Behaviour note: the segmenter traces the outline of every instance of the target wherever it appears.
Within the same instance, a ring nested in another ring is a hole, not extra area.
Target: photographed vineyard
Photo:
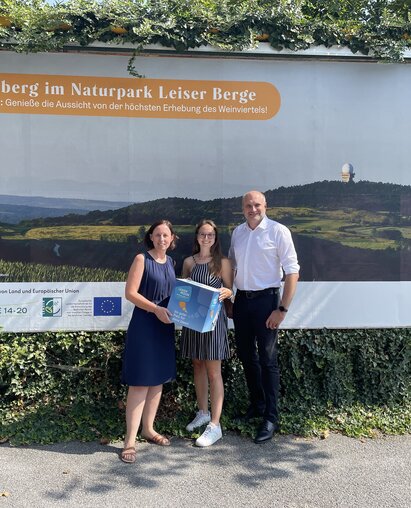
[[[53,282],[60,282],[63,280],[69,282],[91,282],[124,281],[126,277],[126,273],[124,272],[113,270],[60,265],[57,266],[32,263],[10,262],[4,261],[0,259],[0,272],[3,282],[42,282],[46,281]]]

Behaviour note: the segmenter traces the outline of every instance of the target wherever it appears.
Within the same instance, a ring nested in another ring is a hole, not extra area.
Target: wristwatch
[[[279,309],[280,311],[285,313],[288,312],[288,308],[287,310],[284,306],[281,305],[278,307],[278,311]]]

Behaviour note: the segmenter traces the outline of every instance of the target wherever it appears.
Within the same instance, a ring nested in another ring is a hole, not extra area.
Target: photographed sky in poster
[[[272,118],[261,122],[208,120],[150,119],[95,117],[84,118],[31,115],[13,115],[12,122],[6,114],[0,116],[0,129],[7,129],[8,135],[0,140],[5,165],[15,169],[2,180],[2,194],[43,195],[45,191],[52,197],[90,197],[96,199],[130,201],[145,201],[167,196],[192,197],[203,199],[240,195],[250,188],[258,187],[264,190],[318,181],[339,179],[342,165],[347,162],[354,164],[356,179],[411,185],[409,162],[411,154],[407,127],[409,120],[404,104],[411,101],[410,75],[407,66],[329,62],[210,60],[144,57],[138,61],[141,72],[153,79],[246,80],[272,82],[281,95],[281,110]],[[126,76],[126,57],[110,57],[103,62],[102,56],[64,55],[19,55],[4,53],[0,61],[0,72],[44,72],[48,68],[53,73],[106,76]],[[39,148],[34,152],[29,148],[32,144]]]

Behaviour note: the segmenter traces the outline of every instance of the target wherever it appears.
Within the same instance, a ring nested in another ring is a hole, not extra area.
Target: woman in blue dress
[[[149,251],[136,255],[129,272],[125,290],[125,295],[135,306],[127,332],[123,361],[122,382],[129,385],[126,408],[126,421],[127,429],[121,459],[127,463],[134,463],[136,459],[136,450],[135,445],[137,433],[141,422],[142,426],[141,436],[148,441],[163,446],[171,444],[168,439],[155,431],[154,422],[161,396],[163,383],[173,380],[176,375],[174,326],[170,319],[170,313],[166,307],[175,283],[175,274],[173,260],[166,254],[168,249],[173,249],[177,238],[169,221],[162,220],[153,224],[146,233],[144,243]]]
[[[198,407],[198,411],[192,422],[187,425],[186,429],[191,432],[196,428],[208,424],[204,432],[196,441],[196,445],[202,447],[210,446],[222,437],[220,422],[224,396],[224,388],[221,370],[221,360],[229,358],[230,354],[227,332],[227,318],[224,306],[222,306],[214,330],[202,333],[183,327],[181,345],[181,352],[183,357],[191,358],[194,370],[194,378]],[[192,280],[220,289],[220,301],[232,297],[233,293],[231,288],[233,277],[230,261],[222,255],[217,228],[213,221],[204,219],[196,227],[193,251],[193,255],[185,259],[183,265],[183,277],[190,277]],[[209,385],[210,389],[211,415],[208,410]]]

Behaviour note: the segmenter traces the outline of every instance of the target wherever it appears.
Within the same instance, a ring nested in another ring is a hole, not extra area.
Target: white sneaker
[[[192,432],[194,429],[202,426],[209,423],[211,419],[210,414],[209,412],[204,412],[201,410],[197,412],[195,417],[192,422],[191,422],[186,426],[186,430],[190,432]]]
[[[206,428],[202,435],[197,439],[195,445],[201,447],[205,447],[209,446],[213,444],[217,441],[222,438],[222,433],[221,426],[209,423]]]

